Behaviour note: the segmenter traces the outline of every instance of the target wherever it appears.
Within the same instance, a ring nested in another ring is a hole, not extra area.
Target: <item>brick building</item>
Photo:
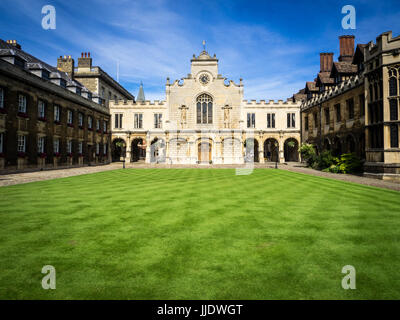
[[[6,172],[24,169],[36,169],[106,163],[110,162],[110,115],[106,107],[93,101],[93,94],[86,86],[70,77],[70,75],[51,66],[22,50],[20,45],[15,41],[7,41],[0,40],[0,172]]]

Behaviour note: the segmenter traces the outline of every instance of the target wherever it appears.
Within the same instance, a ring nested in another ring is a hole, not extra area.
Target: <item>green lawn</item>
[[[260,169],[247,176],[236,176],[233,169],[126,169],[0,188],[0,299],[288,299],[400,299],[400,193],[392,191],[273,169]],[[43,265],[54,265],[57,273],[57,290],[43,290],[41,285]],[[346,265],[353,265],[357,272],[357,290],[345,290],[341,288],[342,268]]]

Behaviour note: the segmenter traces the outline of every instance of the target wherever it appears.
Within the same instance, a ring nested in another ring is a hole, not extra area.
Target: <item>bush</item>
[[[330,151],[323,151],[321,154],[317,155],[314,146],[311,144],[302,144],[299,150],[301,154],[303,159],[306,161],[308,166],[314,168],[312,169],[321,170],[325,172],[338,173],[357,173],[362,172],[363,168],[363,162],[353,153],[343,154],[337,158],[333,156]]]
[[[363,164],[361,160],[353,153],[348,153],[350,154],[342,154],[337,164],[341,173],[355,173],[362,172],[363,166]]]
[[[333,156],[330,151],[323,151],[321,154],[316,157],[315,162],[313,166],[314,168],[322,170],[323,169],[329,168],[332,166],[337,164],[337,160],[339,160]]]
[[[313,145],[304,143],[304,144],[301,145],[299,149],[300,153],[301,153],[302,159],[306,161],[307,165],[312,167],[314,162],[315,162],[316,157],[317,157],[315,149]]]

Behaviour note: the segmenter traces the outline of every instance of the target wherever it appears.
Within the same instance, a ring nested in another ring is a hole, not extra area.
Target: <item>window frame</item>
[[[67,114],[67,124],[72,125],[73,125],[73,111],[70,109],[68,109]]]
[[[199,124],[213,124],[213,112],[214,108],[213,101],[213,97],[210,95],[206,93],[201,93],[196,99],[196,123]]]
[[[248,112],[247,115],[247,128],[251,128],[249,129],[255,128],[255,113],[253,112]]]
[[[154,128],[159,129],[163,128],[162,127],[162,113],[154,113]]]
[[[272,129],[276,128],[275,127],[275,113],[267,113],[267,128]]]
[[[143,113],[134,113],[134,128],[137,129],[143,129]]]
[[[41,119],[45,119],[46,113],[46,102],[44,100],[40,99],[38,99],[38,118]]]
[[[123,125],[123,113],[115,113],[114,116],[114,128],[117,129],[121,129],[123,128],[122,123]]]
[[[287,115],[287,128],[296,128],[296,113],[292,112],[288,112]]]
[[[18,135],[17,138],[17,150],[18,152],[22,152],[25,153],[26,151],[26,135]]]
[[[55,153],[59,153],[60,151],[60,139],[58,138],[53,138],[53,152]]]
[[[27,112],[27,96],[23,94],[18,94],[18,113],[21,113],[26,114]],[[22,104],[20,103],[23,102]]]
[[[46,153],[45,152],[45,136],[39,136],[37,140],[37,150],[38,154]]]
[[[60,106],[58,105],[54,105],[54,121],[56,122],[60,122],[61,110]]]

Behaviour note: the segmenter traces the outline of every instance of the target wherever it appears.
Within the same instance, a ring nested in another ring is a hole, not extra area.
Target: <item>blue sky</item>
[[[304,86],[305,81],[313,80],[319,70],[319,52],[334,52],[337,60],[339,47],[338,35],[355,34],[357,44],[372,41],[381,33],[392,29],[394,37],[400,34],[400,4],[398,0],[388,1],[362,0],[354,1],[312,0],[251,1],[167,0],[129,1],[89,0],[82,1],[0,0],[0,39],[17,39],[25,50],[54,66],[59,55],[71,55],[77,60],[81,52],[91,52],[94,65],[98,65],[115,78],[118,60],[120,67],[120,82],[136,96],[140,82],[144,83],[146,99],[165,99],[165,78],[180,79],[190,73],[190,59],[194,53],[199,54],[202,49],[202,40],[207,40],[207,50],[219,58],[219,70],[222,75],[237,82],[243,77],[245,99],[285,99]],[[41,7],[49,3],[56,8],[57,28],[53,30],[44,30],[41,26]],[[342,17],[341,8],[349,3],[356,8],[357,20],[356,30],[343,30],[341,24]]]

